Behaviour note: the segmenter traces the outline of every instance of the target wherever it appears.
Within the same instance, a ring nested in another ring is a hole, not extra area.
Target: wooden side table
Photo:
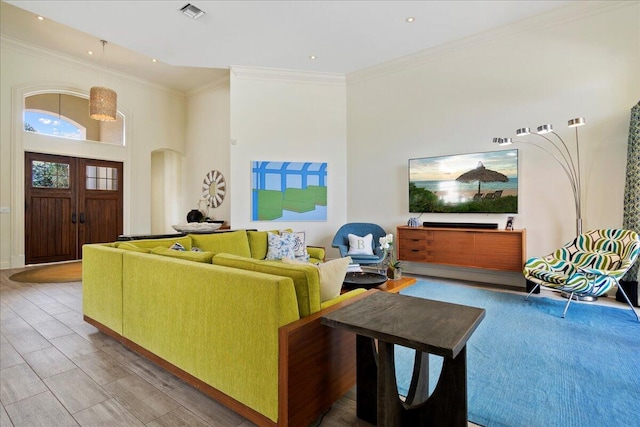
[[[357,371],[357,416],[365,421],[382,426],[467,426],[466,349],[467,341],[485,316],[485,309],[476,308],[412,297],[387,292],[371,291],[371,295],[322,317],[323,324],[356,333]],[[408,394],[403,403],[398,396],[395,373],[394,344],[416,349],[413,374]],[[444,357],[441,374],[434,392],[429,396],[429,384],[428,353]],[[374,340],[378,340],[377,354]]]

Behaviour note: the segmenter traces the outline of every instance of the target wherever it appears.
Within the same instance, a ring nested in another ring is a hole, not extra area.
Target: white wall
[[[515,129],[550,123],[568,143],[574,144],[574,131],[566,127],[567,119],[586,117],[587,125],[579,129],[583,183],[583,207],[584,229],[621,226],[629,112],[640,96],[640,3],[602,3],[578,2],[562,10],[382,65],[347,76],[348,170],[348,221],[366,220],[379,223],[390,231],[408,220],[407,162],[409,158],[495,150],[500,148],[490,141],[497,136],[515,136]],[[527,229],[527,256],[547,254],[576,235],[573,196],[567,179],[558,165],[543,151],[527,145],[512,145],[507,148],[520,148],[519,210],[514,227]],[[425,214],[420,221],[497,222],[503,228],[507,215]],[[476,280],[503,281],[493,275],[483,277],[479,272],[461,273],[447,269],[432,269],[410,264],[410,271]],[[518,284],[519,277],[504,277],[505,284]]]
[[[0,268],[21,267],[24,263],[24,201],[23,150],[71,155],[120,161],[124,161],[124,204],[125,208],[124,233],[149,233],[151,210],[151,152],[166,149],[184,153],[185,118],[186,102],[184,94],[171,91],[138,79],[111,73],[107,78],[108,83],[118,94],[118,104],[126,119],[126,147],[91,142],[85,143],[22,133],[22,94],[35,88],[63,89],[86,94],[102,71],[87,63],[46,50],[2,37],[0,47],[0,206],[9,208],[11,212],[0,214]]]
[[[190,210],[198,208],[198,202],[202,197],[203,182],[206,174],[212,170],[219,170],[223,175],[227,184],[227,194],[221,205],[216,208],[210,207],[208,214],[212,219],[230,221],[231,201],[232,196],[230,178],[230,110],[229,75],[207,86],[189,94],[187,102],[187,128],[185,150],[185,175],[180,223],[186,222],[186,215]]]
[[[231,183],[233,196],[231,200],[231,223],[233,228],[279,229],[286,228],[307,232],[308,244],[326,246],[329,257],[337,257],[337,252],[331,248],[331,241],[337,228],[345,222],[347,216],[346,201],[346,90],[343,76],[324,74],[232,67],[231,75]],[[251,222],[251,161],[327,162],[328,217],[326,222]]]

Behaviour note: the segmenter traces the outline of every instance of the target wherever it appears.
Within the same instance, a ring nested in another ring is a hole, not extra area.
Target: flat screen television
[[[417,158],[409,159],[409,212],[416,213],[518,213],[518,149],[499,151]]]

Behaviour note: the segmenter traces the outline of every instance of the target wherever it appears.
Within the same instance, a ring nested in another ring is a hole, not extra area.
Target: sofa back
[[[213,256],[213,264],[231,267],[250,271],[266,273],[274,275],[288,277],[292,279],[294,284],[300,317],[305,317],[321,310],[320,287],[320,281],[318,269],[312,265],[286,264],[280,261],[267,261],[248,258],[224,253]]]
[[[123,270],[123,335],[131,341],[234,399],[263,414],[275,422],[278,418],[278,328],[299,319],[294,287],[291,278],[226,267],[157,256],[130,251],[124,253]]]

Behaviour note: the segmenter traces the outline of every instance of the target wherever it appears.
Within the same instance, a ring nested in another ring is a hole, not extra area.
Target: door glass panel
[[[86,166],[86,189],[91,190],[105,190],[116,191],[118,188],[118,181],[117,170],[116,168],[96,166]]]
[[[69,164],[40,161],[32,161],[32,188],[56,188],[69,189]]]

